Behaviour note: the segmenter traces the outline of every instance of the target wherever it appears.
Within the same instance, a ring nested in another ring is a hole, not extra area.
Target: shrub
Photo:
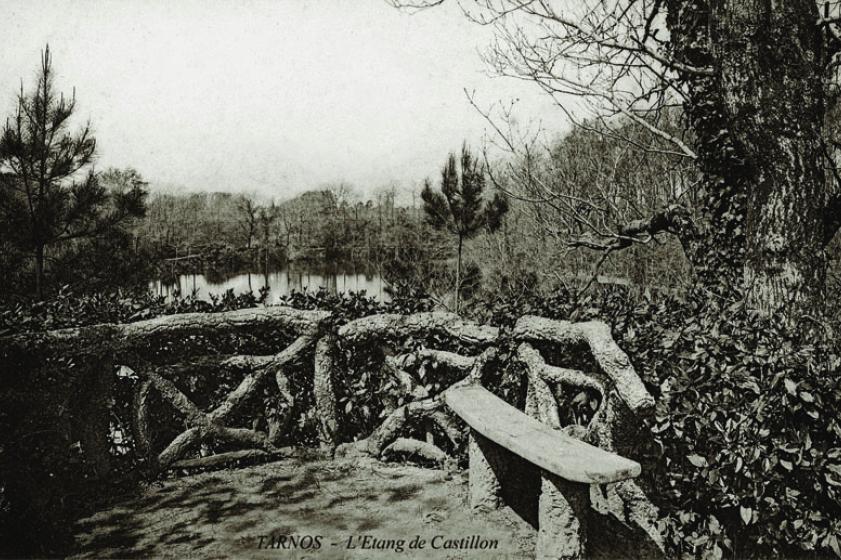
[[[816,551],[833,551],[841,557],[841,430],[837,416],[841,405],[841,347],[829,325],[811,323],[792,328],[772,319],[762,319],[737,304],[728,309],[709,303],[668,317],[652,315],[643,352],[636,352],[632,327],[625,333],[626,347],[632,350],[632,360],[659,382],[660,393],[653,428],[665,450],[660,501],[668,515],[666,519],[671,542],[677,551],[719,557],[725,552],[738,558],[753,555],[801,555]]]
[[[668,297],[633,305],[606,293],[593,306],[614,325],[614,334],[657,399],[656,414],[650,426],[665,451],[652,487],[660,489],[651,496],[660,504],[673,553],[711,557],[792,556],[834,553],[841,556],[841,431],[837,412],[841,407],[841,344],[835,335],[841,325],[835,317],[811,318],[793,326],[745,310],[741,302],[710,300],[704,293],[690,294],[684,303]]]
[[[547,297],[525,297],[517,301],[502,298],[473,308],[481,317],[497,325],[510,326],[524,313],[577,321],[592,319],[605,320],[657,401],[656,413],[649,423],[664,453],[653,471],[643,473],[643,483],[653,489],[649,496],[660,506],[671,552],[676,556],[719,557],[784,557],[841,555],[841,420],[841,343],[835,334],[841,332],[841,321],[831,314],[809,318],[794,326],[756,316],[737,301],[721,302],[700,293],[689,293],[684,301],[670,296],[633,298],[625,287],[598,288],[580,301],[563,289]],[[565,355],[565,363],[578,358]]]

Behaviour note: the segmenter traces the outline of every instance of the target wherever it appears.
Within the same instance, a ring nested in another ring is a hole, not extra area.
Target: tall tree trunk
[[[825,112],[822,82],[824,61],[816,4],[811,0],[768,2],[764,0],[668,0],[668,24],[676,58],[698,67],[710,67],[716,70],[712,76],[684,75],[688,91],[687,114],[695,135],[695,145],[702,176],[703,221],[682,240],[703,284],[719,294],[738,286],[745,289],[750,307],[769,313],[786,304],[791,317],[819,305],[825,284],[826,262],[823,246],[824,230],[821,212],[825,199],[825,185],[821,159],[821,132]]]
[[[822,164],[821,134],[824,112],[822,37],[816,24],[819,16],[814,0],[790,0],[778,3],[761,0],[728,0],[714,21],[719,25],[712,38],[721,49],[722,81],[725,106],[735,141],[743,147],[750,181],[747,206],[744,278],[750,305],[758,310],[772,311],[787,303],[801,309],[809,309],[821,300],[825,279],[824,231],[822,209],[825,202],[825,182]]]

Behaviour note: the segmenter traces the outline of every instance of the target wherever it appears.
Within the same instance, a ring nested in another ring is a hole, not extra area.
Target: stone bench
[[[561,558],[579,558],[583,555],[590,504],[590,484],[612,483],[638,477],[642,467],[636,462],[577,440],[530,417],[477,384],[450,389],[445,394],[445,402],[471,429],[469,449],[469,479],[471,507],[496,509],[501,504],[502,488],[508,468],[505,449],[540,469],[540,483],[538,511],[538,536],[536,555],[538,559]]]

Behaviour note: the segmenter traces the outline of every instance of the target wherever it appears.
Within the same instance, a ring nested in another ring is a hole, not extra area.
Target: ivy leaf
[[[697,454],[687,455],[687,458],[692,465],[699,468],[706,467],[708,466],[708,462],[705,458]]]
[[[740,514],[741,518],[745,525],[748,525],[752,522],[753,512],[751,508],[740,506]]]
[[[785,378],[784,381],[785,387],[788,393],[789,393],[796,396],[796,390],[797,384],[789,378]]]

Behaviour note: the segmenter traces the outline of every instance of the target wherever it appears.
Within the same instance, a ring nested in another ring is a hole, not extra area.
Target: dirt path
[[[141,495],[80,521],[77,529],[80,552],[75,558],[270,558],[274,559],[407,558],[459,559],[482,558],[533,558],[535,529],[506,509],[479,516],[473,515],[467,505],[467,473],[448,474],[409,466],[392,466],[373,461],[300,461],[291,459],[257,466],[198,474],[153,484]]]

